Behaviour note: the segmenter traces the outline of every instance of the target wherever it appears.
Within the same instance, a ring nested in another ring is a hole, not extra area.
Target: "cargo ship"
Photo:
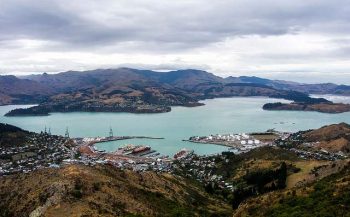
[[[174,155],[174,159],[178,159],[185,158],[190,155],[192,155],[194,151],[192,150],[182,149]]]
[[[151,147],[149,146],[139,146],[137,147],[132,150],[132,154],[137,154],[143,152],[145,152],[151,150]]]

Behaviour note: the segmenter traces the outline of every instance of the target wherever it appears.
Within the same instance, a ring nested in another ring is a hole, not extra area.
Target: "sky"
[[[91,0],[0,0],[0,74],[8,74],[23,75],[47,72],[52,73],[71,70],[86,70],[100,68],[108,68],[129,67],[162,71],[191,68],[205,70],[223,77],[244,75],[296,81],[308,83],[328,82],[350,84],[350,2],[346,0],[220,0]]]

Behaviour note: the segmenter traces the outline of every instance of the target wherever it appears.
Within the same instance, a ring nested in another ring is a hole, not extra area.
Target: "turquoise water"
[[[68,126],[71,137],[85,137],[108,136],[110,126],[112,127],[115,135],[139,136],[164,137],[164,140],[153,140],[141,139],[118,141],[98,144],[97,147],[108,151],[113,151],[122,145],[130,143],[150,145],[156,150],[163,154],[172,155],[182,148],[194,149],[197,154],[208,154],[217,153],[227,149],[226,147],[216,145],[202,144],[195,144],[181,141],[195,135],[201,135],[264,131],[273,128],[277,130],[290,131],[295,131],[321,127],[321,126],[333,123],[346,122],[350,123],[350,113],[334,114],[326,114],[314,112],[282,111],[265,111],[261,108],[264,103],[269,102],[282,101],[277,99],[236,97],[237,98],[227,98],[213,99],[202,101],[207,105],[193,108],[174,107],[171,112],[159,114],[102,113],[86,113],[82,112],[70,113],[53,113],[52,115],[43,117],[4,117],[3,115],[8,111],[14,108],[24,106],[0,106],[0,121],[18,126],[24,129],[37,132],[43,131],[45,126],[50,127],[53,134],[57,134],[64,135],[66,127]]]

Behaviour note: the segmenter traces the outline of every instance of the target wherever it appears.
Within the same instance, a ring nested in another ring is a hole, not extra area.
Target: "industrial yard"
[[[271,146],[275,144],[275,139],[280,138],[284,136],[289,133],[283,133],[275,131],[269,131],[262,133],[255,133],[249,134],[245,133],[233,134],[234,133],[228,134],[220,134],[205,136],[193,136],[184,141],[188,141],[196,143],[212,144],[221,145],[229,147],[232,152],[237,153],[241,153],[246,152],[259,147],[266,146]]]

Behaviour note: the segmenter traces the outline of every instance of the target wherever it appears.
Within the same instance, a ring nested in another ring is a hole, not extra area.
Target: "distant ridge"
[[[20,77],[17,79],[35,81],[41,83],[42,87],[52,90],[54,88],[60,88],[56,91],[61,91],[63,89],[76,89],[76,84],[83,83],[84,85],[91,84],[97,84],[91,80],[92,78],[100,82],[108,78],[120,78],[120,82],[128,78],[135,78],[136,74],[140,80],[141,78],[161,83],[171,84],[178,87],[182,87],[186,86],[184,83],[188,84],[189,88],[195,86],[196,84],[209,82],[228,83],[248,83],[263,84],[272,88],[288,90],[295,90],[310,94],[329,94],[350,95],[350,85],[339,85],[331,83],[310,84],[281,80],[274,80],[253,76],[244,76],[223,78],[202,70],[190,69],[170,71],[168,72],[158,72],[150,70],[142,70],[123,67],[125,68],[109,69],[100,69],[84,71],[68,71],[55,74],[49,74],[45,73],[38,75],[31,75]],[[8,76],[0,76],[0,81],[4,79]],[[79,82],[78,79],[84,79]],[[9,76],[11,77],[15,78],[15,76]]]
[[[28,110],[24,109],[13,112],[8,115],[47,115],[52,111],[61,112],[81,111],[100,112],[127,112],[144,113],[167,112],[171,110],[170,106],[199,106],[198,100],[220,97],[245,96],[261,96],[286,99],[298,102],[329,102],[325,100],[319,100],[311,99],[307,94],[314,93],[323,93],[350,95],[350,86],[330,84],[303,84],[292,82],[245,76],[223,78],[202,70],[190,69],[165,72],[158,72],[150,70],[143,70],[128,68],[120,68],[116,69],[100,69],[85,71],[69,71],[56,74],[50,74],[32,75],[21,78],[13,76],[0,76],[0,105],[15,104],[40,104],[40,106]]]

